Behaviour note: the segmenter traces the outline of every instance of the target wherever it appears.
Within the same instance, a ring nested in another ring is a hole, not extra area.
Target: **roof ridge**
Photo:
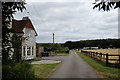
[[[25,28],[28,28],[34,30],[37,37],[37,33],[33,25],[31,20],[30,19],[24,20],[19,20],[13,19],[12,24],[13,22],[12,27],[13,29],[18,32],[23,32],[24,27]]]

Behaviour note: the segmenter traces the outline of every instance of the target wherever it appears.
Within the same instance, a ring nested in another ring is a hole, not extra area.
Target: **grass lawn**
[[[54,71],[56,67],[59,63],[55,63],[57,64],[32,64],[32,69],[33,69],[35,73],[35,77],[40,79],[41,78],[48,78],[50,74]]]
[[[120,69],[116,68],[108,67],[104,65],[103,65],[100,63],[99,63],[96,61],[87,56],[82,54],[79,52],[77,52],[79,56],[80,56],[90,65],[95,69],[98,74],[100,74],[100,78],[120,78]]]
[[[40,78],[48,78],[50,74],[54,71],[56,67],[59,63],[54,63],[56,64],[31,64],[32,66],[32,70],[34,71],[35,77],[37,80],[40,80]],[[31,59],[33,60],[28,60],[25,62],[30,63],[35,61],[46,60],[44,59]]]
[[[68,53],[57,53],[53,55],[51,56],[66,56],[70,54]]]

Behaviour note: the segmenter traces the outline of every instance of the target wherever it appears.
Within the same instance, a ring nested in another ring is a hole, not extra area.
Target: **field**
[[[98,52],[102,52],[104,54],[108,53],[109,54],[120,54],[120,49],[97,49],[95,50],[86,50],[84,51],[89,51]]]
[[[95,50],[84,50],[87,51],[98,52],[103,54],[107,54],[106,53],[113,55],[111,54],[120,55],[120,49],[97,49]],[[107,58],[112,59],[119,59],[119,56],[110,56]],[[111,63],[118,63],[118,61],[108,61]]]

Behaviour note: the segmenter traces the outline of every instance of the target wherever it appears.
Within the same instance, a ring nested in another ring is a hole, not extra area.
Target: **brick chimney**
[[[22,20],[29,20],[29,18],[27,17],[23,17]]]

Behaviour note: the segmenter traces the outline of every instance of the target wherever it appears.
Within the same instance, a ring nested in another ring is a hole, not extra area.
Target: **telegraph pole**
[[[54,43],[54,32],[53,34],[53,54],[55,54],[54,51],[54,46],[55,48]]]
[[[54,43],[54,32],[53,34],[53,45]]]

